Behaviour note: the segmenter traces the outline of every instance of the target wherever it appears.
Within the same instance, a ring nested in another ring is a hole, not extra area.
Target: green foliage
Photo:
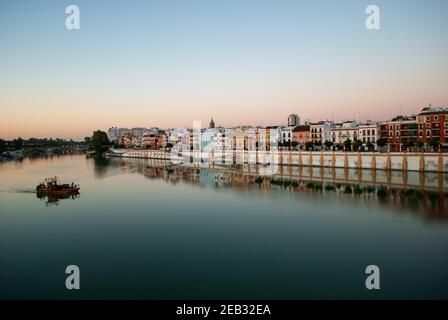
[[[28,149],[51,148],[59,148],[67,146],[81,146],[86,144],[84,142],[74,141],[72,139],[68,140],[57,138],[56,139],[50,138],[46,138],[40,139],[36,138],[22,139],[21,137],[8,141],[9,140],[0,139],[0,150],[11,150]]]
[[[361,149],[362,145],[362,141],[358,139],[355,139],[353,142],[353,150],[355,151],[359,151]]]
[[[310,141],[308,142],[306,142],[305,145],[307,151],[314,150],[314,143]]]
[[[377,140],[377,144],[379,147],[383,147],[386,146],[387,142],[387,140],[385,138],[381,138]]]
[[[329,149],[333,146],[333,142],[329,141],[325,141],[325,143],[324,144],[327,149]]]
[[[346,186],[344,192],[346,194],[352,194],[352,192],[353,192],[351,187],[350,186]]]
[[[363,190],[358,186],[357,185],[354,189],[354,194],[357,195],[361,195],[363,192]]]
[[[434,149],[439,147],[440,143],[439,139],[436,139],[434,138],[430,140],[428,144]]]
[[[383,199],[385,199],[388,195],[388,191],[386,190],[388,189],[382,188],[378,190],[377,193],[378,198]]]
[[[95,151],[97,155],[102,155],[108,149],[111,144],[107,136],[106,132],[99,130],[95,131],[94,130],[92,137],[90,138],[89,145],[89,150]]]
[[[346,151],[351,151],[352,145],[352,141],[349,139],[348,139],[344,141],[344,147]]]
[[[0,139],[0,151],[4,151],[6,148],[7,147],[6,140]]]

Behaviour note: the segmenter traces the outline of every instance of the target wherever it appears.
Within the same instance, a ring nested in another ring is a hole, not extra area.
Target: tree
[[[97,155],[101,155],[108,149],[111,144],[107,136],[106,132],[99,130],[95,131],[94,130],[92,137],[90,138],[89,145],[89,149],[95,151]]]
[[[349,138],[344,141],[344,146],[346,151],[351,151],[352,146],[352,142]]]
[[[322,146],[322,141],[315,141],[314,144],[314,146],[318,148],[319,150]]]
[[[440,144],[439,139],[434,138],[429,141],[429,145],[432,147],[434,152],[438,150],[436,149],[438,149]]]
[[[388,141],[384,138],[381,138],[377,140],[377,145],[378,147],[382,147],[386,146],[387,142]]]
[[[173,144],[171,143],[167,143],[166,145],[166,149],[172,149],[173,148]]]
[[[372,151],[374,148],[374,147],[373,143],[369,141],[370,142],[367,142],[366,146],[368,150],[368,151]]]
[[[328,140],[324,142],[324,144],[327,150],[328,150],[333,146],[333,142],[332,141],[328,141]]]
[[[292,141],[291,144],[292,148],[295,150],[296,150],[299,143],[296,141]]]
[[[357,139],[355,139],[352,144],[353,146],[353,150],[356,151],[360,151],[363,143],[362,142],[361,140]]]
[[[314,143],[310,141],[309,141],[305,143],[306,150],[308,151],[312,149],[314,149]]]
[[[20,136],[19,138],[13,140],[13,145],[15,150],[18,150],[23,148],[24,141],[23,140]]]
[[[417,143],[417,147],[419,151],[424,147],[424,143],[422,141],[418,141]]]
[[[4,139],[0,139],[0,151],[2,151],[6,149],[6,141]]]
[[[344,147],[342,144],[338,143],[336,144],[336,148],[338,151],[342,151]]]

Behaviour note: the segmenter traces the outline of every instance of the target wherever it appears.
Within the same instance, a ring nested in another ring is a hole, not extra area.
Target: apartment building
[[[335,124],[333,128],[332,128],[330,132],[331,136],[331,140],[329,140],[335,144],[335,145],[339,144],[342,145],[348,139],[353,142],[356,139],[358,139],[358,135],[359,131],[358,127],[359,125],[357,121],[346,121],[344,122]]]
[[[431,106],[423,108],[421,112],[417,115],[418,129],[418,135],[420,140],[426,146],[428,146],[432,140],[439,143],[442,150],[448,150],[448,109],[439,107]]]
[[[379,138],[379,127],[378,123],[369,121],[367,122],[359,125],[358,128],[358,139],[362,141],[364,149],[370,151],[377,150],[377,147],[376,142]]]

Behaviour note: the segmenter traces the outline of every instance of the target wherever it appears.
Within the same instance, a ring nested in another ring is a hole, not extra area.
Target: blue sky
[[[112,1],[84,0],[60,1],[10,1],[0,0],[0,136],[9,137],[20,135],[82,137],[97,128],[106,129],[110,126],[158,126],[162,127],[191,126],[193,119],[208,122],[212,114],[217,123],[226,126],[240,124],[276,124],[284,122],[289,113],[298,113],[302,119],[387,118],[399,113],[415,113],[427,103],[448,105],[448,18],[448,1],[391,0],[387,1],[340,0],[314,1],[256,0]],[[375,3],[381,10],[381,30],[369,31],[364,27],[365,7]],[[65,29],[65,6],[78,4],[81,14],[81,30],[72,31]]]

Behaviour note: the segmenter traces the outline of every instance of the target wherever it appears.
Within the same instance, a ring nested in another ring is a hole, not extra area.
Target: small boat
[[[52,177],[46,179],[42,182],[36,187],[36,192],[40,194],[64,195],[69,195],[78,194],[80,189],[79,185],[73,184],[75,183],[67,184],[59,184],[58,181],[57,177]]]

